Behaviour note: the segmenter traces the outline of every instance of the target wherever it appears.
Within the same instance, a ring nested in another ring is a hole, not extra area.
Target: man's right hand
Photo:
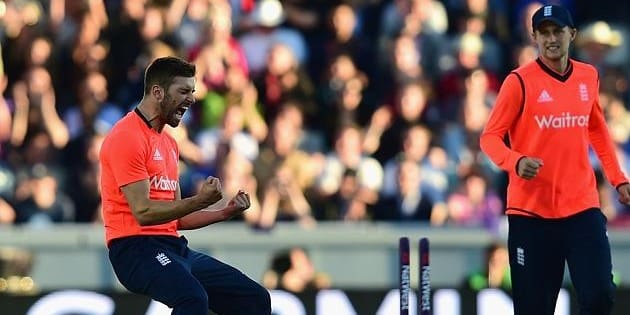
[[[538,174],[539,170],[543,166],[543,162],[541,158],[528,157],[523,157],[518,161],[517,170],[517,175],[527,180],[531,180]]]
[[[200,199],[204,203],[204,207],[206,207],[217,202],[223,198],[222,194],[222,190],[221,183],[219,179],[211,176],[209,176],[203,183],[196,197]]]

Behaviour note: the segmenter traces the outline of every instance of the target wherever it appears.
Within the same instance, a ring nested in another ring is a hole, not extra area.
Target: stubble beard
[[[174,128],[178,126],[180,121],[176,117],[177,106],[175,106],[173,99],[167,94],[164,98],[159,104],[160,110],[160,119],[164,122],[170,126]]]

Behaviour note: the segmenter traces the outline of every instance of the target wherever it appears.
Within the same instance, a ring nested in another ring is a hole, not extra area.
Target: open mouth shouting
[[[178,107],[175,112],[175,115],[178,120],[182,120],[183,116],[190,106],[190,104],[185,103],[178,106]]]

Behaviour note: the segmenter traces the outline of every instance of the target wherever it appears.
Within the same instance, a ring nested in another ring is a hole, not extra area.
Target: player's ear
[[[577,29],[575,28],[570,28],[571,37],[571,41],[573,41],[576,37],[577,33]]]
[[[164,89],[162,88],[158,85],[153,85],[151,89],[151,93],[156,100],[161,101],[164,97]]]

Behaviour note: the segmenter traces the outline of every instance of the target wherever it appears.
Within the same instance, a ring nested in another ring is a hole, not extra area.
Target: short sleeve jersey
[[[614,187],[628,181],[620,168],[599,101],[598,93],[599,89],[598,74],[593,66],[570,59],[568,71],[563,76],[553,71],[539,59],[513,71],[508,75],[501,88],[494,107],[480,140],[482,149],[493,162],[509,173],[507,213],[547,218],[561,218],[570,216],[586,209],[600,206],[593,168],[590,163],[588,151],[591,146],[598,155],[608,180]],[[517,162],[525,156],[543,159],[543,165],[534,179],[526,180],[516,175]],[[506,132],[509,137],[509,148],[503,141]]]
[[[137,222],[121,189],[125,185],[143,180],[149,180],[150,186],[149,198],[155,200],[175,200],[178,187],[178,168],[179,153],[175,140],[165,132],[160,133],[150,127],[149,123],[138,110],[129,113],[118,122],[114,126],[104,140],[100,151],[102,210],[107,243],[116,238],[138,235],[169,235],[178,236],[177,229],[177,220],[158,225],[142,226]]]

